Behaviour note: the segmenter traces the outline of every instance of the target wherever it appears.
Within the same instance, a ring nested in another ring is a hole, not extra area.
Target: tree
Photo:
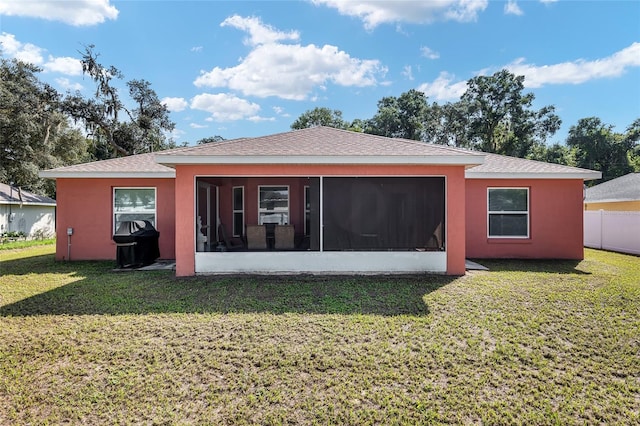
[[[169,113],[165,105],[161,104],[157,94],[150,88],[150,83],[144,80],[131,80],[127,84],[131,98],[137,107],[130,111],[125,107],[114,84],[114,79],[124,79],[123,74],[113,66],[106,67],[98,62],[98,55],[93,51],[94,45],[86,46],[81,59],[83,70],[94,82],[96,86],[94,97],[86,99],[79,93],[67,96],[64,103],[64,111],[78,121],[84,123],[85,128],[94,141],[93,152],[96,160],[116,156],[123,156],[169,148],[175,146],[163,133],[172,131],[175,125],[169,118]],[[124,121],[121,116],[124,112],[126,116]]]
[[[576,166],[602,172],[602,180],[606,181],[624,175],[633,171],[633,167],[629,164],[628,153],[634,148],[633,144],[635,128],[633,124],[629,127],[628,136],[613,132],[613,126],[605,124],[597,117],[581,118],[577,124],[570,128],[566,142],[574,151]]]
[[[424,140],[433,143],[464,148],[470,148],[470,144],[467,138],[466,121],[466,110],[465,103],[461,101],[456,103],[448,103],[441,105],[435,103],[430,106],[425,123]]]
[[[382,98],[378,103],[378,110],[374,117],[368,121],[364,131],[367,133],[384,136],[418,140],[422,140],[425,129],[425,121],[429,108],[426,97],[423,92],[412,89],[407,92],[403,93],[397,98],[392,96]]]
[[[561,122],[553,106],[547,106],[537,111],[531,109],[534,95],[530,93],[523,95],[524,85],[524,76],[517,76],[506,70],[502,70],[490,76],[478,76],[469,80],[466,92],[462,95],[461,100],[464,104],[467,121],[467,137],[472,147],[482,151],[522,157],[526,156],[535,142],[543,142],[559,129]]]
[[[629,164],[635,172],[640,172],[640,118],[638,118],[628,127],[625,136],[625,141],[626,145],[630,148],[627,153]]]
[[[342,112],[338,110],[333,110],[323,107],[317,107],[312,110],[307,110],[291,124],[291,129],[297,130],[319,126],[324,126],[342,129],[346,129],[348,125],[342,118]]]
[[[574,166],[573,151],[566,146],[558,143],[548,146],[543,143],[537,142],[532,146],[530,151],[526,158],[528,159],[563,165],[567,165]]]
[[[210,143],[214,142],[218,142],[226,140],[222,136],[216,135],[211,137],[206,137],[199,140],[197,142],[198,145]]]

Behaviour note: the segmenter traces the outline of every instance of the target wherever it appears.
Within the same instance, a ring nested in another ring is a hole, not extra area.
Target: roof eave
[[[472,169],[465,172],[465,178],[468,179],[574,179],[591,180],[600,179],[602,175],[601,172],[591,171],[561,172],[489,172],[475,171]]]
[[[405,156],[276,156],[263,156],[259,155],[249,156],[200,156],[166,155],[158,154],[155,159],[158,163],[166,166],[185,165],[230,164],[277,164],[281,165],[292,164],[329,164],[333,165],[338,164],[352,165],[357,164],[377,164],[436,165],[457,165],[474,166],[483,164],[484,156],[472,155]]]
[[[53,179],[60,178],[148,178],[175,178],[175,171],[173,170],[158,172],[146,172],[142,171],[138,172],[133,171],[119,172],[86,171],[70,171],[70,172],[51,170],[39,172],[39,176],[43,178],[49,178]]]
[[[23,206],[43,206],[56,207],[56,203],[55,202],[51,203],[41,202],[25,202],[23,201],[22,203],[18,200],[14,201],[3,201],[5,200],[1,201],[0,202],[1,205],[18,205],[22,204]]]

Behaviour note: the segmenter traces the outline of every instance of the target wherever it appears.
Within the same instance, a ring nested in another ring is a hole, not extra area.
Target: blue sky
[[[340,110],[346,120],[371,118],[377,110],[377,101],[386,96],[397,96],[411,89],[424,90],[430,102],[455,102],[464,91],[466,81],[474,76],[491,74],[505,67],[525,78],[526,91],[536,95],[535,108],[553,104],[564,125],[548,142],[564,142],[569,127],[584,117],[597,116],[620,132],[640,116],[640,1],[570,1],[536,0],[342,1],[332,0],[294,1],[135,1],[89,0],[65,1],[0,0],[0,44],[4,58],[16,57],[43,67],[40,77],[61,91],[80,90],[88,96],[93,88],[91,80],[82,76],[79,58],[84,45],[94,44],[103,65],[114,65],[125,74],[125,80],[145,79],[167,105],[176,124],[173,140],[192,144],[202,137],[219,135],[227,139],[288,131],[292,122],[304,112],[319,106]],[[122,98],[128,97],[123,85]]]

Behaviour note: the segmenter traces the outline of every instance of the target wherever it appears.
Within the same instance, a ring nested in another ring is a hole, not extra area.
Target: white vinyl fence
[[[630,211],[608,211],[601,210],[597,211],[584,211],[584,246],[592,248],[602,249],[620,252],[640,255],[640,212]]]

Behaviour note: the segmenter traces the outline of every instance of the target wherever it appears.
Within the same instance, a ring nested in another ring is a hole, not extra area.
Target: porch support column
[[[447,265],[447,275],[465,275],[465,269],[466,244],[465,229],[465,184],[464,167],[454,167],[447,176],[446,189],[446,196],[447,208],[446,228],[447,234],[446,239]]]
[[[175,216],[175,232],[176,276],[191,276],[195,275],[195,181],[194,174],[189,170],[189,166],[176,166],[175,195],[175,203],[176,207]]]

